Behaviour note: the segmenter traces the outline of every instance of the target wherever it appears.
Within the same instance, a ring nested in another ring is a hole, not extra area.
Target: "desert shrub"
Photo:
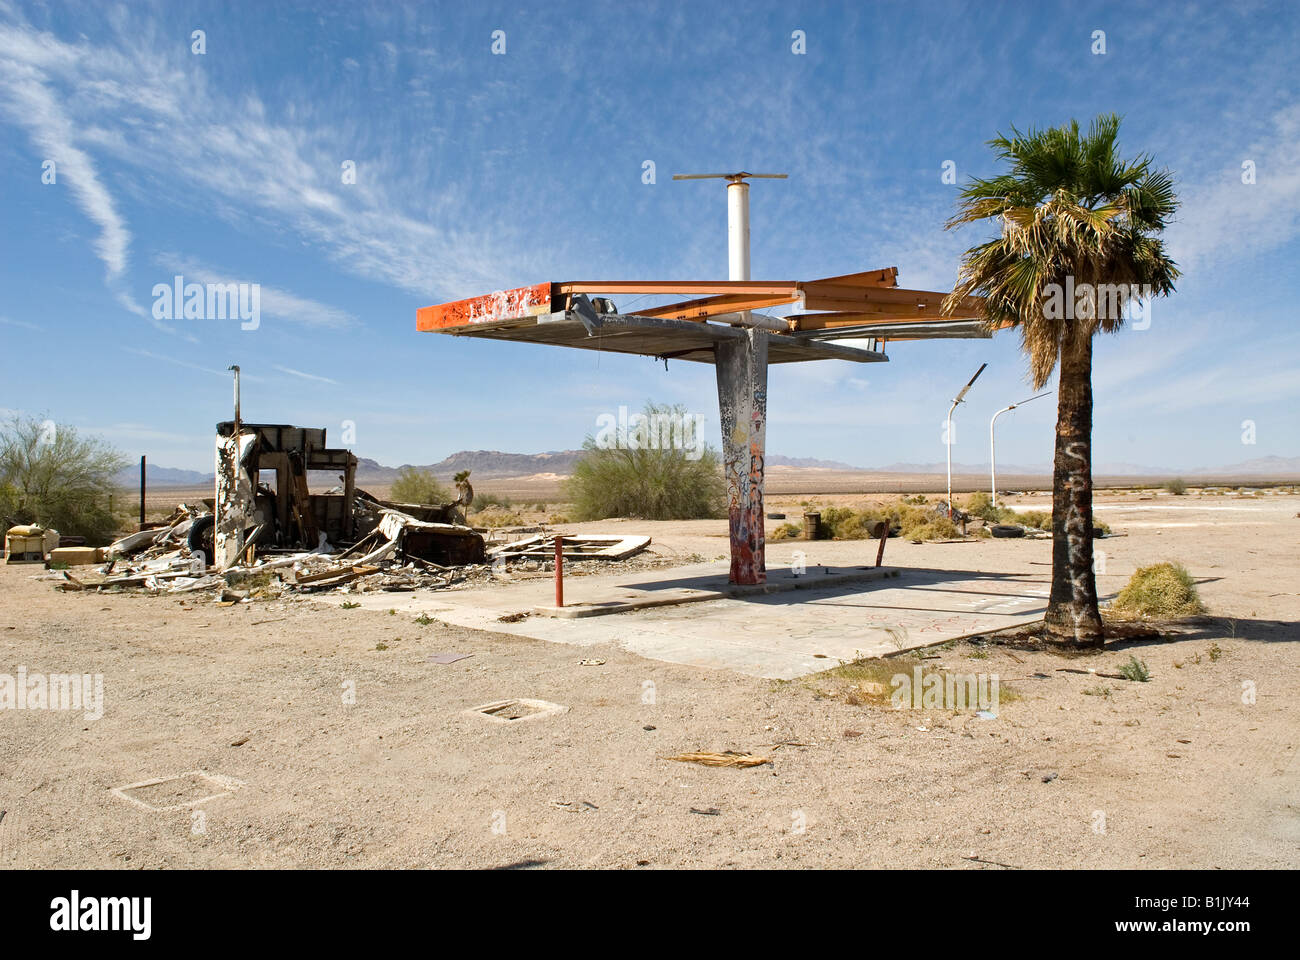
[[[924,523],[904,528],[902,535],[908,539],[917,540],[940,540],[956,538],[960,536],[960,532],[955,524],[946,517],[939,517]]]
[[[766,539],[775,541],[792,539],[796,539],[800,537],[802,533],[802,529],[801,525],[786,522],[780,525],[767,535]]]
[[[840,523],[838,536],[842,539],[870,539],[877,524],[883,519],[887,519],[876,511],[862,510],[845,519]]]
[[[1187,487],[1185,481],[1180,478],[1175,478],[1164,483],[1163,487],[1168,493],[1178,496],[1185,495],[1187,491]]]
[[[818,537],[822,539],[847,539],[845,525],[856,516],[856,512],[852,508],[844,507],[829,507],[820,511],[820,517],[818,531]]]
[[[990,523],[1014,524],[1051,533],[1052,529],[1052,512],[1048,510],[1036,510],[1020,511],[1005,507],[995,507],[989,494],[978,492],[969,497],[962,508],[971,516],[981,518]],[[1094,518],[1093,525],[1106,534],[1112,532],[1108,524]]]
[[[390,491],[390,500],[394,502],[427,505],[442,505],[450,502],[456,498],[448,489],[440,483],[431,471],[408,466],[402,468]]]
[[[1016,512],[1012,511],[1013,519],[1007,522],[1017,522],[1027,527],[1031,527],[1048,532],[1052,531],[1052,511],[1032,511]]]
[[[897,517],[879,509],[866,508],[859,510],[847,507],[831,507],[821,511],[819,530],[819,537],[825,539],[869,539],[876,524],[883,520],[893,524]]]
[[[885,507],[856,509],[845,507],[830,507],[821,512],[819,537],[837,539],[868,539],[872,537],[877,524],[883,521],[888,525],[890,532],[908,539],[947,539],[961,535],[959,530],[945,514],[931,506],[923,507],[899,503]]]
[[[471,509],[478,512],[492,508],[499,508],[503,510],[510,510],[513,506],[512,501],[507,497],[488,493],[490,494],[477,494],[472,504]]]
[[[1041,511],[1021,512],[1004,506],[1000,507],[994,505],[990,494],[982,492],[975,492],[968,498],[962,508],[969,515],[980,518],[992,524],[1001,523],[1036,526],[1042,529],[1051,530],[1050,512],[1046,514],[1046,527],[1037,522],[1043,515]]]
[[[522,525],[525,521],[519,513],[494,507],[476,514],[474,518],[475,525],[491,528]]]
[[[698,455],[684,436],[682,445],[644,446],[638,442],[637,449],[605,446],[589,435],[583,443],[584,454],[577,462],[567,485],[567,494],[573,505],[573,512],[578,520],[630,517],[655,520],[710,518],[725,516],[726,492],[719,455],[712,447],[700,446]],[[643,414],[650,423],[660,422],[658,418],[681,418],[682,423],[692,422],[683,407],[647,403]]]
[[[120,523],[111,508],[111,498],[117,487],[116,474],[126,466],[126,458],[99,437],[81,437],[74,426],[14,414],[0,426],[0,517],[5,529],[14,524],[39,524],[70,536],[83,536],[92,545],[108,544],[117,532]]]
[[[1144,617],[1176,617],[1196,615],[1206,611],[1200,600],[1194,580],[1186,568],[1176,562],[1163,562],[1138,569],[1118,595],[1112,605],[1113,610]]]
[[[1119,673],[1130,681],[1139,682],[1148,682],[1150,678],[1149,668],[1145,662],[1131,655],[1129,661],[1120,667]]]

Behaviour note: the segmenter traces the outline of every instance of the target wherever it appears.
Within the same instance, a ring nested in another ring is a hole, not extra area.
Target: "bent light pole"
[[[720,420],[728,498],[729,532],[733,548],[729,582],[736,584],[760,584],[766,581],[763,498],[768,355],[768,331],[752,324],[750,311],[739,311],[740,322],[748,327],[745,336],[716,345],[716,377],[720,408]],[[749,178],[786,179],[787,174],[755,174],[741,172],[732,174],[674,175],[673,180],[720,179],[727,180],[729,281],[750,281]]]
[[[1014,403],[995,412],[990,421],[991,482],[991,500],[992,506],[996,507],[996,474],[995,441],[994,429],[996,420],[1001,414],[1015,409],[1020,406],[1033,400],[1049,395],[1051,391]]]
[[[964,401],[964,397],[987,366],[984,362],[981,366],[954,399],[947,415],[945,438],[945,444],[947,448],[947,513],[950,520],[953,514],[952,499],[952,475],[951,468],[952,464],[951,449],[953,444],[952,427],[952,416],[958,404]]]

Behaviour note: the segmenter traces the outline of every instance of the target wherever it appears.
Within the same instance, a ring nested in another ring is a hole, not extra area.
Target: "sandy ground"
[[[971,714],[849,705],[817,677],[778,682],[642,659],[614,645],[578,648],[303,599],[221,607],[173,598],[56,593],[32,566],[0,566],[0,670],[103,674],[104,716],[49,710],[0,711],[0,866],[13,867],[693,867],[1294,867],[1300,865],[1297,741],[1300,737],[1300,522],[1298,497],[1104,496],[1098,513],[1120,534],[1099,544],[1108,553],[1102,592],[1114,592],[1136,565],[1177,557],[1196,575],[1213,616],[1185,625],[1179,638],[1076,658],[956,644],[925,663],[963,672],[996,673],[1018,696],[1001,704],[995,720]],[[914,545],[890,541],[887,563],[989,572],[1050,561],[1046,540]],[[649,533],[665,557],[717,556],[726,550],[722,523],[595,525]],[[506,724],[466,715],[467,708],[512,696],[564,704],[563,714]],[[749,769],[715,769],[663,759],[690,750],[753,752],[772,761]],[[154,807],[225,794],[192,807],[156,812],[112,789],[194,770],[216,779],[138,789],[136,796]],[[1114,671],[1134,653],[1150,666],[1151,682],[1135,683],[1061,671]],[[810,562],[860,561],[863,543],[814,544]],[[472,655],[451,665],[428,660],[447,651]],[[773,564],[797,544],[772,547]],[[922,661],[905,654],[900,673]]]

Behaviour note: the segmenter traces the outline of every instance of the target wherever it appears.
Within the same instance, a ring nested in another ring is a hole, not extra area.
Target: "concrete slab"
[[[583,599],[558,607],[551,605],[538,605],[531,610],[535,615],[571,619],[631,612],[637,610],[730,598],[750,597],[795,590],[816,590],[897,576],[899,572],[888,568],[846,569],[818,566],[798,575],[787,569],[769,571],[767,583],[756,585],[730,584],[726,574],[719,574],[710,567],[706,573],[676,576],[669,580],[648,580],[635,583],[615,582],[591,583],[576,581],[587,588],[582,591]]]
[[[447,623],[584,647],[610,643],[647,658],[774,679],[793,679],[863,656],[881,656],[1030,622],[1043,617],[1050,585],[1050,567],[1011,573],[985,573],[963,570],[909,569],[886,579],[860,579],[868,571],[831,568],[819,579],[809,578],[806,589],[775,591],[634,610],[616,615],[571,620],[529,615],[554,588],[546,577],[464,591],[323,595],[321,600],[360,602],[363,607],[429,615]],[[714,563],[621,575],[614,573],[566,580],[566,598],[609,600],[619,588],[632,599],[700,587],[700,578],[715,583],[726,578],[727,563]],[[779,587],[784,570],[770,573]],[[859,578],[830,579],[851,572]]]

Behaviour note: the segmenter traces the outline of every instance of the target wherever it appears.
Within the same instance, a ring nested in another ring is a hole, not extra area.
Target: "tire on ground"
[[[187,545],[192,555],[203,554],[205,565],[211,565],[214,557],[215,516],[207,515],[198,518],[193,522],[187,536]]]

